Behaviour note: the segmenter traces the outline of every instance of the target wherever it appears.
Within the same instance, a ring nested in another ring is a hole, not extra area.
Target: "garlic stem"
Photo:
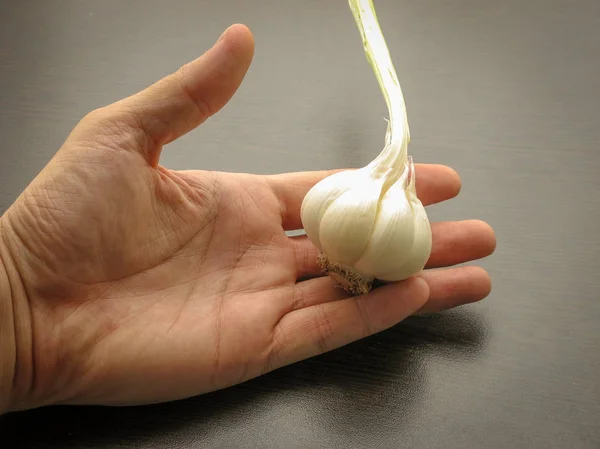
[[[365,54],[374,72],[385,100],[390,118],[384,149],[372,163],[376,165],[382,165],[386,168],[395,168],[401,170],[395,177],[400,175],[405,166],[410,135],[404,98],[386,42],[380,27],[372,0],[349,0],[349,5],[362,38]]]

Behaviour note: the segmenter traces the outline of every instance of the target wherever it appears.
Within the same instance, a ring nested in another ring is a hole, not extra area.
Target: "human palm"
[[[16,388],[13,409],[56,403],[134,404],[178,399],[232,385],[293,362],[327,351],[387,328],[418,311],[437,311],[483,298],[489,292],[489,278],[483,270],[472,267],[427,271],[413,279],[381,287],[364,296],[350,297],[317,267],[317,250],[305,236],[288,237],[285,231],[301,228],[299,208],[306,191],[329,172],[314,172],[267,176],[199,171],[173,171],[158,165],[163,146],[192,129],[221,108],[234,93],[249,66],[253,51],[252,37],[246,27],[236,26],[201,58],[135,96],[93,112],[78,125],[58,153],[2,218],[3,239],[22,282],[20,290],[26,293],[16,304],[16,315],[31,317],[17,321]],[[451,265],[486,256],[494,249],[494,235],[488,225],[477,221],[433,224],[434,242],[428,268]],[[445,166],[417,166],[417,186],[420,198],[427,205],[454,197],[461,186],[458,176]]]

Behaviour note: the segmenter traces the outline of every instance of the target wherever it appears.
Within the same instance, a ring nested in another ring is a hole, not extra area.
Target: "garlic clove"
[[[408,251],[409,256],[405,260],[403,264],[386,273],[378,273],[376,277],[380,280],[386,282],[394,282],[403,280],[417,274],[423,270],[429,258],[431,250],[431,230],[428,221],[419,216],[415,222],[413,241],[412,248]]]
[[[359,259],[369,241],[372,229],[377,215],[382,188],[385,178],[364,177],[361,172],[358,177],[356,185],[338,197],[327,209],[321,220],[319,232],[319,237],[322,252],[326,254],[330,260],[342,264],[351,265]]]
[[[409,155],[407,165],[407,184],[404,190],[409,205],[410,205],[413,223],[412,236],[412,243],[406,254],[407,256],[402,263],[397,262],[393,269],[386,272],[377,272],[376,277],[381,280],[390,282],[403,280],[422,271],[426,264],[430,256],[432,245],[432,236],[430,223],[424,206],[417,196],[416,187],[416,179],[414,161]]]
[[[372,229],[368,243],[359,260],[353,264],[354,268],[363,275],[383,279],[380,277],[401,268],[410,256],[414,240],[415,218],[411,205],[404,189],[406,175],[400,180],[393,184],[380,201],[379,210]]]
[[[424,268],[430,256],[432,242],[431,239],[431,229],[426,217],[423,217],[422,212],[416,211],[417,216],[415,222],[413,246],[410,251],[410,255],[400,267],[389,273],[382,273],[378,275],[378,279],[389,282],[393,282],[403,280],[421,272]]]
[[[356,171],[342,171],[329,176],[323,179],[310,189],[303,200],[300,213],[303,226],[305,232],[315,246],[320,250],[322,250],[319,237],[320,229],[320,224],[324,214],[331,204],[341,195],[356,185]]]

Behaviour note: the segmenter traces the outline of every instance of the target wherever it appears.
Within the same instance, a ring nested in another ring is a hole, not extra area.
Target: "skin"
[[[284,231],[301,228],[299,208],[308,189],[332,171],[295,173],[267,176],[201,171],[173,171],[158,164],[163,146],[192,130],[224,106],[242,82],[253,58],[254,44],[251,32],[244,25],[233,25],[204,55],[134,96],[91,112],[77,125],[57,153],[0,220],[0,411],[20,410],[52,404],[132,405],[176,400],[230,386],[291,363],[328,351],[388,328],[415,313],[440,311],[479,300],[490,293],[490,278],[483,269],[473,266],[450,267],[490,255],[496,246],[493,229],[477,220],[433,224],[433,250],[427,268],[420,276],[376,289],[366,296],[351,297],[321,273],[316,263],[317,251],[306,237],[287,237]],[[417,193],[426,206],[456,197],[461,187],[459,175],[447,166],[417,165]]]

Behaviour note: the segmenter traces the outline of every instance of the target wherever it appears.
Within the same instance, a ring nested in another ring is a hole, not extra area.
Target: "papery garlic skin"
[[[372,287],[374,280],[390,282],[403,280],[421,271],[429,258],[432,244],[430,224],[424,207],[416,194],[414,162],[407,152],[410,135],[403,96],[385,41],[377,20],[372,0],[348,0],[361,35],[365,51],[382,91],[390,114],[384,148],[370,164],[357,170],[340,172],[324,179],[313,187],[304,198],[301,209],[301,218],[306,235],[321,252],[318,261],[323,270],[350,292],[357,294],[367,293]]]

